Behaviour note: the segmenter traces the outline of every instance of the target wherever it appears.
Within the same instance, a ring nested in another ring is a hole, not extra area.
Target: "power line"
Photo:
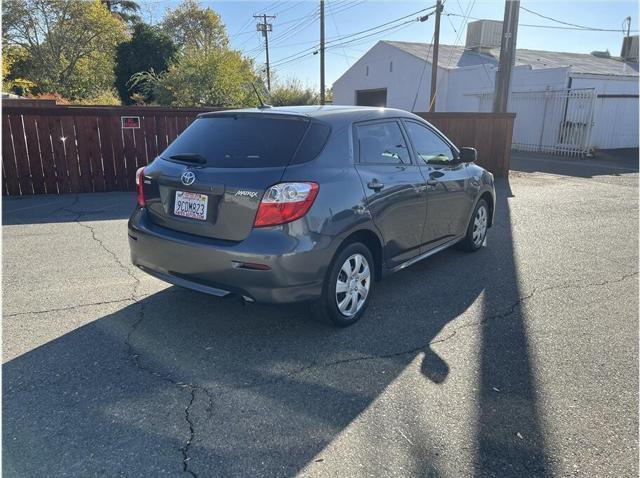
[[[358,41],[371,36],[386,32],[386,31],[406,25],[408,23],[413,23],[413,21],[409,21],[401,24],[392,26],[383,30],[376,32],[374,32],[359,38],[355,38],[344,42],[330,45],[331,48],[336,48],[343,45]],[[277,64],[281,64],[296,60],[305,56],[314,55],[317,53],[318,49],[314,47],[314,48],[304,50],[301,52],[299,52],[279,60]]]
[[[620,28],[614,29],[602,28],[580,27],[561,26],[551,25],[527,24],[523,23],[519,23],[519,27],[527,27],[549,29],[554,29],[576,31],[588,31],[611,32],[615,32],[619,33],[623,30]],[[458,17],[462,17],[464,16],[459,14],[453,13],[447,13],[444,15]],[[472,17],[468,17],[469,20],[483,20],[482,18]],[[639,30],[631,30],[631,32],[637,33]]]
[[[586,30],[595,31],[621,31],[617,29],[616,30],[606,29],[575,24],[556,19],[552,17],[544,15],[534,11],[520,5],[520,9],[528,12],[539,17],[561,24]]]
[[[343,45],[348,44],[352,41],[357,41],[370,36],[385,32],[394,28],[415,22],[415,19],[396,25],[394,25],[389,28],[380,30],[381,28],[413,16],[428,10],[432,10],[436,6],[432,6],[417,11],[384,23],[356,32],[338,37],[326,42],[326,43],[332,47],[337,47]],[[285,60],[301,58],[307,54],[314,54],[318,49],[314,46],[302,50],[280,59],[273,65],[284,62]],[[373,31],[374,30],[378,30],[370,35],[365,35],[359,38],[353,38],[352,40],[344,42],[342,40]]]
[[[339,40],[374,30],[384,26],[389,25],[416,15],[425,11],[435,9],[435,4],[434,6],[425,8],[417,11],[395,19],[385,23],[363,30],[350,34],[344,36],[337,39],[333,41]]]
[[[428,62],[429,55],[431,51],[431,48],[433,44],[435,36],[435,33],[432,37],[431,43],[429,44],[429,48],[426,55],[423,68],[420,76],[414,99],[411,110],[413,112],[415,109],[415,107],[419,93],[421,83],[422,85],[422,80],[424,76]]]
[[[326,50],[339,48],[345,45],[357,46],[358,45],[370,42],[369,37],[380,34],[390,32],[398,31],[416,23],[415,21],[409,21],[396,25],[394,25],[383,30],[366,35],[362,37],[331,45],[325,48]],[[282,59],[278,61],[278,63],[272,66],[281,66],[303,58],[309,56],[316,55],[317,49],[313,49],[313,51],[302,52],[298,52],[295,57],[288,59]]]
[[[355,0],[350,4],[346,4],[335,6],[331,11],[331,5],[328,5],[327,10],[328,13],[336,14],[337,13],[341,13],[354,7],[363,4],[365,0]]]
[[[288,23],[297,22],[296,24],[286,29],[282,32],[272,38],[272,46],[274,43],[278,45],[298,31],[314,22],[318,15],[318,8],[314,7],[313,12],[288,22],[279,23],[278,26]],[[244,53],[250,55],[261,52],[261,47],[256,47]]]
[[[285,12],[288,11],[301,4],[306,0],[302,0],[297,2],[292,5],[286,7],[282,9],[277,9],[271,13],[275,14],[280,15],[281,15]]]
[[[570,30],[573,31],[583,31],[612,32],[620,33],[622,29],[588,29],[576,27],[565,27],[559,26],[547,25],[527,24],[519,23],[519,27],[528,27],[548,29]],[[639,30],[631,30],[631,32],[637,33]]]
[[[460,25],[459,30],[456,34],[456,38],[454,42],[454,47],[458,47],[458,43],[461,39],[464,24],[468,22],[471,12],[475,6],[476,0],[473,0],[469,5],[467,10],[464,15]],[[441,76],[440,80],[436,80],[436,93],[430,101],[435,102],[435,100],[440,83],[442,80]],[[450,66],[454,50],[454,48],[450,49],[449,57],[447,61],[447,69]],[[435,105],[430,103],[428,110],[430,112]],[[432,63],[432,68],[435,66],[436,70],[438,67],[438,65],[433,65]]]
[[[336,22],[334,14],[333,14],[329,12],[329,16],[333,22],[334,28],[339,38],[340,35],[341,37],[341,34],[338,28],[337,22]],[[343,45],[342,49],[343,55],[348,68],[352,67],[351,66],[351,62],[349,61],[349,57],[346,53],[345,47]]]
[[[273,41],[276,42],[280,42],[291,37],[295,33],[308,26],[316,20],[319,16],[319,8],[314,6],[314,9],[309,13],[292,21],[282,23],[277,26],[281,26],[287,23],[296,23],[289,27],[282,32],[278,35],[274,36]]]
[[[395,23],[399,21],[413,16],[431,9],[435,8],[435,6],[431,6],[433,7],[428,7],[409,14],[402,17],[397,18],[388,22],[383,23],[370,28],[349,34],[332,38],[326,43],[328,44],[337,41],[352,37],[357,35],[381,28],[381,27]],[[273,37],[272,44],[276,40],[280,37]],[[313,47],[306,50],[312,50],[316,48]],[[308,43],[315,43],[315,41],[309,41]],[[297,54],[302,52],[298,52]]]
[[[285,22],[278,22],[277,26],[280,27],[294,23],[296,24],[285,29],[271,39],[271,44],[278,44],[283,40],[291,36],[289,33],[294,33],[293,30],[297,31],[306,26],[318,17],[318,7],[314,7],[312,11],[304,15]],[[257,47],[245,52],[245,54],[251,56],[254,52],[258,54],[261,50],[261,47]]]

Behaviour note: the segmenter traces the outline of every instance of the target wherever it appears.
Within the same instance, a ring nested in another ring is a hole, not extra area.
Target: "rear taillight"
[[[136,172],[136,177],[137,199],[137,204],[141,207],[145,207],[146,203],[144,195],[144,167],[140,167]]]
[[[291,182],[277,184],[267,189],[261,201],[255,220],[254,227],[265,227],[278,225],[290,222],[303,217],[308,211],[312,205],[317,195],[319,187],[318,184],[311,182]]]

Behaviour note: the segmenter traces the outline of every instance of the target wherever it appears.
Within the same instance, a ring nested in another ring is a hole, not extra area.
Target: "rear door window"
[[[359,152],[359,161],[362,163],[372,163],[396,165],[407,165],[411,163],[406,144],[399,125],[396,121],[387,121],[383,122],[379,122],[356,125],[356,130]]]
[[[306,132],[310,122],[308,118],[287,116],[238,114],[197,118],[160,156],[168,160],[175,155],[197,155],[206,159],[206,165],[220,168],[283,167],[292,161],[300,143]]]

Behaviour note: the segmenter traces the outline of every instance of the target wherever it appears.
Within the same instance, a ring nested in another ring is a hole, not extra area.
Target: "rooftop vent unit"
[[[599,58],[611,58],[611,55],[608,49],[604,51],[593,51],[592,50],[591,55]]]
[[[467,24],[466,48],[480,51],[495,48],[499,48],[501,44],[502,28],[502,22],[494,20],[477,20]]]
[[[638,62],[639,44],[639,39],[638,35],[633,35],[624,38],[621,52],[620,57],[625,61]]]

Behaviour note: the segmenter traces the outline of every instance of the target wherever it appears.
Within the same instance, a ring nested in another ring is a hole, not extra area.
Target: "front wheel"
[[[472,216],[464,239],[460,242],[460,246],[465,250],[470,252],[474,252],[480,249],[484,245],[488,228],[489,212],[489,208],[487,203],[484,199],[480,199],[476,205]]]
[[[340,251],[333,261],[326,277],[323,292],[318,311],[320,315],[330,320],[336,325],[343,327],[351,325],[358,321],[364,313],[371,296],[374,280],[373,273],[374,262],[370,251],[363,243],[352,243]]]

